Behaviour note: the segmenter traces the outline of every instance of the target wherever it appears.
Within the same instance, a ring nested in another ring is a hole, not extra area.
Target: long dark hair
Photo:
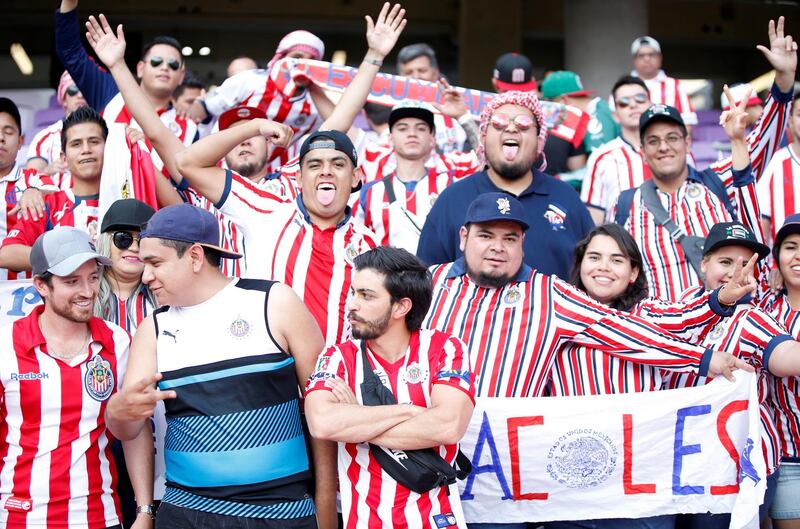
[[[625,291],[610,304],[611,308],[624,311],[630,311],[634,305],[648,296],[648,287],[642,265],[643,259],[639,249],[633,237],[623,228],[617,224],[605,224],[596,227],[581,241],[575,247],[573,262],[569,278],[571,284],[585,292],[586,288],[581,279],[580,272],[582,261],[585,255],[587,248],[594,237],[600,235],[605,235],[612,238],[617,244],[624,255],[630,260],[632,268],[637,268],[639,273],[635,281],[629,284]]]

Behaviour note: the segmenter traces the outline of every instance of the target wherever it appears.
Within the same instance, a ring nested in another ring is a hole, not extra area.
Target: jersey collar
[[[14,344],[15,350],[27,353],[31,351],[36,347],[47,343],[41,331],[39,324],[39,317],[43,313],[45,306],[42,304],[35,307],[31,313],[26,317],[16,321],[14,324]],[[103,348],[110,351],[114,351],[114,344],[112,332],[108,326],[99,318],[93,317],[88,321],[92,342],[99,342]]]
[[[302,200],[302,193],[299,193],[296,199],[296,203],[298,208],[304,219],[309,225],[314,225],[306,208]],[[349,223],[352,217],[352,214],[350,206],[346,206],[344,212],[344,218],[340,222],[336,224],[335,228],[338,229],[344,226]]]
[[[465,259],[463,256],[452,263],[452,265],[445,277],[447,279],[467,275]],[[531,267],[523,262],[522,266],[513,279],[512,282],[527,282],[531,277],[533,271]]]

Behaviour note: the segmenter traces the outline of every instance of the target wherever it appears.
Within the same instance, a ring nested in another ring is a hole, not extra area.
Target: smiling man
[[[675,301],[684,290],[701,283],[700,255],[690,237],[706,237],[714,223],[738,220],[751,229],[758,229],[760,222],[756,198],[755,183],[775,150],[788,120],[797,60],[797,44],[784,31],[784,21],[782,17],[769,23],[770,48],[758,46],[776,72],[775,80],[765,103],[765,111],[752,132],[746,136],[746,97],[723,113],[720,122],[731,141],[732,151],[731,158],[718,162],[700,173],[688,165],[686,158],[690,144],[685,123],[678,109],[660,104],[653,105],[641,116],[639,128],[644,158],[652,173],[652,181],[620,194],[613,218],[633,235],[643,254],[643,270],[647,278],[650,296]],[[736,101],[726,86],[729,101]]]
[[[72,188],[50,194],[45,197],[44,215],[19,219],[14,228],[9,231],[0,249],[0,267],[16,271],[26,271],[31,269],[29,255],[34,242],[40,235],[56,226],[72,226],[86,231],[93,241],[99,232],[98,227],[98,205],[100,181],[104,163],[104,151],[108,130],[105,122],[99,114],[89,107],[81,107],[68,116],[64,121],[62,133],[62,149],[72,180]]]

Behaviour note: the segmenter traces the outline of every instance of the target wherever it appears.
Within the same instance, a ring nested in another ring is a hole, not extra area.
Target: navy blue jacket
[[[530,227],[526,233],[524,241],[525,263],[543,273],[556,275],[566,280],[573,260],[574,247],[595,227],[592,218],[576,191],[569,185],[539,171],[534,171],[533,181],[525,191],[516,197],[525,207],[527,221]],[[448,186],[435,202],[427,218],[421,234],[417,252],[417,256],[428,265],[452,262],[461,257],[459,230],[464,223],[467,210],[471,202],[481,193],[504,192],[491,181],[486,171],[480,171]]]

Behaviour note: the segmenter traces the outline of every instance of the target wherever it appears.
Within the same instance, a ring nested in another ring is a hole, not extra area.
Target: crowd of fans
[[[302,70],[307,62],[325,60],[325,43],[306,30],[287,33],[263,70],[249,56],[232,59],[225,82],[210,91],[188,71],[177,40],[160,36],[144,47],[134,73],[125,65],[125,31],[102,16],[79,19],[76,0],[62,0],[55,14],[56,49],[65,69],[56,92],[65,116],[34,136],[25,167],[16,162],[25,137],[16,103],[0,97],[0,177],[5,186],[0,257],[1,279],[31,282],[44,302],[0,332],[8,346],[1,351],[0,527],[105,528],[263,527],[466,528],[455,481],[469,471],[458,452],[477,398],[586,396],[666,390],[700,385],[736,370],[756,372],[767,489],[759,514],[765,527],[800,528],[800,194],[800,105],[793,105],[798,48],[781,20],[769,22],[767,43],[759,47],[776,78],[763,99],[747,85],[725,86],[719,123],[731,152],[703,170],[696,166],[691,138],[698,119],[680,81],[665,75],[659,41],[643,35],[630,46],[634,71],[621,73],[606,99],[583,86],[577,72],[553,71],[537,84],[529,59],[514,51],[500,56],[490,77],[497,93],[474,115],[463,93],[441,77],[433,48],[421,42],[398,51],[395,75],[437,85],[437,101],[405,100],[387,108],[371,100],[371,89],[406,25],[405,9],[386,3],[376,18],[366,16],[366,54],[338,101]],[[654,514],[647,518],[571,521],[528,520],[551,527],[728,527],[730,514]],[[471,529],[522,529],[526,524],[500,521]],[[83,30],[101,65],[90,58],[79,38]],[[353,125],[364,114],[370,131]],[[276,80],[289,75],[289,91]]]

